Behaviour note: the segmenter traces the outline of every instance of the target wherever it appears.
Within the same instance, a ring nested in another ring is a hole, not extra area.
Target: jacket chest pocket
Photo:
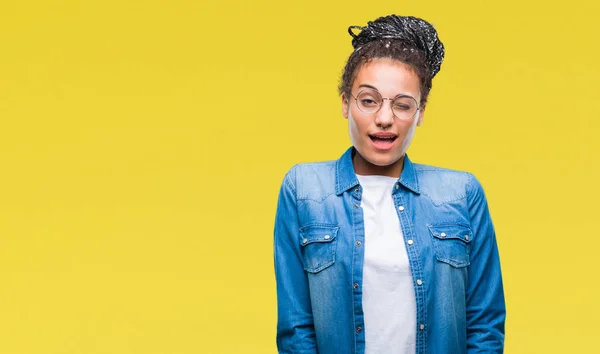
[[[432,237],[436,258],[437,260],[448,264],[456,268],[465,267],[470,264],[470,243],[472,240],[472,232],[469,226],[457,224],[443,224],[441,225],[429,225],[428,227]]]
[[[304,265],[304,269],[308,272],[313,273],[317,273],[330,266],[335,262],[337,239],[337,234],[340,227],[334,226],[311,226],[300,228],[300,241],[301,249]]]

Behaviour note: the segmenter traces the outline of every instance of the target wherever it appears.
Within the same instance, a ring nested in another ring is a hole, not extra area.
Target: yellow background
[[[272,225],[279,185],[285,172],[295,163],[337,158],[350,145],[335,86],[351,47],[346,28],[391,13],[418,15],[434,23],[447,50],[441,73],[436,77],[424,121],[409,152],[414,161],[474,172],[485,186],[497,231],[503,268],[508,311],[506,353],[599,353],[600,315],[598,193],[599,112],[598,103],[598,1],[575,0],[555,5],[545,1],[292,1],[68,1],[5,1],[0,4],[0,354],[143,353],[275,353],[276,300],[272,261]]]

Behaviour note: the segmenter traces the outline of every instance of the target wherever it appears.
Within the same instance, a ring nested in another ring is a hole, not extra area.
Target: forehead
[[[420,80],[414,69],[408,65],[397,60],[385,58],[378,58],[370,61],[362,65],[357,72],[353,85],[353,90],[357,88],[361,85],[369,85],[377,88],[379,92],[385,96],[392,97],[401,94],[409,94],[416,98],[420,97]]]

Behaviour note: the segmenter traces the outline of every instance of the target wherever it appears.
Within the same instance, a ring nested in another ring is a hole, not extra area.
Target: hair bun
[[[444,46],[438,37],[437,32],[433,26],[428,22],[422,19],[410,16],[404,16],[390,15],[368,22],[367,27],[355,26],[351,26],[347,29],[352,38],[352,45],[356,51],[365,44],[376,40],[389,39],[401,39],[413,44],[416,48],[425,52],[432,79],[439,71],[444,58]],[[354,28],[362,30],[358,35],[353,32]]]

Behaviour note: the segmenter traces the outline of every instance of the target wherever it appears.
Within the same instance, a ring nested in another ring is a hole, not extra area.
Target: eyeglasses
[[[379,92],[373,89],[363,89],[356,97],[350,94],[356,101],[357,106],[359,110],[367,114],[373,114],[377,112],[381,109],[384,100],[388,100],[391,101],[391,109],[394,116],[399,119],[405,121],[413,119],[420,108],[415,98],[407,95],[400,95],[393,98],[383,98]]]

